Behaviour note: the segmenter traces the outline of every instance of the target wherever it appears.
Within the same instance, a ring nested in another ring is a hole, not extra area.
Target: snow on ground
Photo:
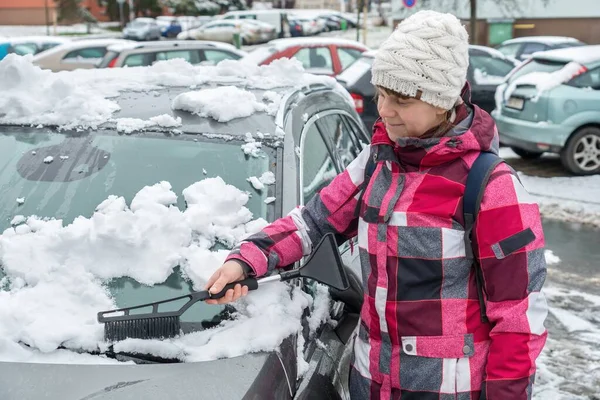
[[[596,226],[600,226],[600,175],[587,176],[555,177],[549,178],[530,176],[519,172],[519,177],[524,186],[539,204],[542,215],[547,218],[590,224]],[[520,157],[508,148],[501,148],[500,156],[507,159]]]
[[[31,56],[20,57],[11,53],[0,62],[0,86],[3,90],[0,100],[0,124],[56,125],[66,128],[94,128],[103,123],[110,121],[113,113],[119,109],[117,103],[109,99],[127,91],[153,91],[161,87],[174,86],[184,87],[212,83],[267,90],[283,87],[293,87],[298,88],[317,83],[324,84],[343,94],[349,103],[353,102],[348,93],[332,78],[324,76],[316,76],[305,73],[299,60],[279,59],[267,66],[258,66],[240,61],[226,60],[215,66],[193,66],[181,59],[161,61],[150,67],[119,68],[67,71],[53,73],[33,65]],[[218,120],[227,121],[240,115],[258,111],[272,112],[281,99],[271,93],[264,99],[249,98],[252,93],[240,89],[222,88],[211,90],[190,91],[174,101],[176,107],[207,115]],[[224,96],[235,93],[236,102],[235,107],[223,100],[231,100],[230,96],[221,98],[216,104],[206,101],[217,96]],[[160,125],[162,118],[153,122]],[[227,103],[230,107],[222,107]]]
[[[123,197],[111,196],[99,205],[91,216],[81,216],[65,227],[61,220],[41,219],[35,216],[16,216],[12,221],[15,226],[0,234],[0,262],[5,276],[0,281],[0,361],[108,363],[113,361],[100,356],[81,355],[57,348],[95,350],[107,348],[103,338],[103,326],[96,321],[96,312],[117,307],[104,285],[112,278],[127,276],[146,286],[165,282],[177,265],[181,266],[182,275],[191,281],[195,290],[202,290],[205,283],[228,254],[227,250],[210,251],[217,242],[230,247],[264,227],[268,223],[262,219],[254,220],[251,212],[245,207],[249,194],[227,184],[220,178],[207,178],[190,186],[182,191],[187,207],[184,212],[175,206],[178,197],[167,181],[142,188],[128,206]],[[312,298],[295,287],[290,296],[290,287],[283,283],[271,283],[237,302],[235,319],[224,322],[215,328],[164,341],[125,340],[114,347],[117,351],[140,352],[178,358],[184,361],[197,361],[236,356],[250,352],[275,349],[286,337],[300,330],[300,320],[305,308],[312,305]],[[324,321],[324,305],[319,302],[314,303],[317,311],[311,323],[311,329]],[[269,181],[270,175],[262,175],[264,181]]]
[[[0,25],[0,37],[14,37],[38,35],[47,35],[47,27],[44,25],[34,25],[30,26],[16,25]],[[86,24],[77,24],[73,25],[64,25],[50,26],[49,31],[51,35],[70,34],[83,34],[87,33],[87,28]],[[119,32],[111,31],[103,28],[114,24],[101,24],[91,27],[92,36],[100,34],[105,35],[121,36]]]
[[[546,321],[546,326],[549,333],[546,345],[537,361],[536,383],[534,389],[533,400],[587,400],[599,398],[600,378],[600,296],[576,290],[569,289],[547,282],[543,290],[549,304],[549,315]]]

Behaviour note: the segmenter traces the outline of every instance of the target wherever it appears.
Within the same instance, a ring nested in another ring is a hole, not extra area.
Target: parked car
[[[275,9],[273,10],[256,10],[234,11],[227,12],[222,18],[226,20],[254,20],[270,24],[272,26],[276,29],[277,37],[282,38],[290,37],[290,31],[287,10],[279,10]]]
[[[303,31],[305,36],[312,36],[316,35],[325,31],[326,26],[323,20],[313,17],[301,15],[292,15],[292,18],[297,22],[302,23]]]
[[[467,74],[467,79],[471,86],[471,101],[489,113],[495,108],[495,92],[498,85],[502,83],[507,75],[518,63],[511,59],[507,58],[495,49],[482,46],[469,46],[469,68]],[[370,130],[375,122],[379,117],[375,100],[376,89],[371,83],[371,69],[376,51],[364,52],[361,58],[335,78],[348,90],[355,102],[356,109],[363,121],[366,127]]]
[[[254,24],[246,22],[242,20],[226,20],[220,19],[208,23],[198,28],[183,32],[177,36],[178,39],[194,40],[201,40],[218,41],[228,43],[233,43],[235,33],[239,32],[241,36],[241,40],[244,45],[256,44],[261,42],[261,35],[260,28]]]
[[[513,58],[519,61],[524,61],[534,53],[537,52],[570,47],[581,46],[586,44],[574,38],[569,37],[551,36],[530,36],[512,39],[505,41],[496,48],[506,56]]]
[[[154,18],[137,18],[132,21],[126,25],[126,26],[123,30],[123,38],[126,39],[147,41],[152,40],[158,40],[162,37],[161,27]]]
[[[1,125],[0,148],[12,149],[3,160],[3,173],[0,179],[0,232],[5,230],[15,214],[58,217],[67,225],[80,215],[91,216],[97,205],[108,197],[122,196],[129,203],[140,188],[160,180],[168,181],[178,191],[203,179],[203,169],[238,188],[251,190],[247,181],[248,175],[271,171],[275,176],[275,184],[253,194],[245,205],[253,217],[271,221],[285,215],[299,204],[306,203],[359,153],[368,139],[358,116],[343,95],[329,86],[320,84],[302,88],[286,87],[271,89],[283,97],[277,119],[263,112],[223,122],[172,108],[172,98],[190,89],[173,87],[147,91],[125,92],[114,98],[121,108],[114,117],[147,119],[149,115],[167,114],[182,119],[181,133],[174,135],[170,128],[155,128],[140,134],[120,135],[112,123],[106,123],[91,131],[57,130],[47,127]],[[106,350],[104,363],[115,359],[129,363],[97,365],[88,344],[96,339],[90,338],[84,346],[76,340],[69,340],[63,345],[87,355],[86,364],[69,364],[70,350],[58,350],[62,358],[52,363],[0,361],[0,386],[4,400],[48,398],[66,400],[89,398],[178,399],[197,397],[221,399],[318,399],[347,398],[348,365],[363,295],[359,286],[343,292],[331,291],[333,307],[327,313],[337,324],[323,324],[309,337],[310,308],[300,319],[306,329],[294,332],[274,351],[266,351],[210,361],[181,363],[167,355],[158,356],[151,350],[141,350],[135,353],[121,352],[116,346]],[[176,268],[164,284],[142,285],[129,279],[112,279],[106,283],[106,290],[112,294],[118,307],[188,293],[192,286]],[[197,302],[191,310],[196,318],[182,324],[184,330],[203,331],[235,317],[234,306],[221,307]],[[283,129],[285,140],[262,140],[262,157],[246,157],[239,147],[245,143],[247,132],[276,132]],[[347,244],[341,247],[342,259],[350,271],[358,264],[358,253]],[[313,282],[298,280],[289,286],[298,285],[312,298],[317,294]],[[61,154],[61,160],[47,165],[39,160],[44,154]],[[297,361],[302,356],[312,367],[300,375]],[[28,194],[28,200],[19,206],[15,201],[15,191]],[[242,87],[261,99],[265,91]],[[266,196],[275,196],[275,201],[265,205]],[[46,358],[52,337],[41,354]],[[38,344],[33,340],[23,346],[35,348]],[[360,282],[360,278],[350,272],[352,282]],[[28,323],[35,323],[35,316],[29,315]],[[216,87],[210,83],[197,89]],[[60,301],[52,301],[54,307],[60,307]],[[252,334],[241,330],[238,335]],[[8,282],[0,291],[8,290]]]
[[[178,21],[178,20],[174,18],[170,20],[166,19],[157,19],[157,23],[161,28],[161,35],[166,38],[176,38],[178,34],[182,32],[182,25]]]
[[[62,44],[70,42],[70,39],[56,36],[29,36],[25,37],[19,37],[0,39],[0,61],[7,55],[12,53],[20,55],[25,55],[30,54],[34,55]]]
[[[290,17],[289,22],[290,36],[293,37],[300,37],[304,36],[304,34],[303,27],[301,22],[296,20],[292,17]]]
[[[306,70],[315,74],[321,74],[334,76],[339,74],[357,60],[368,48],[359,42],[348,40],[333,38],[318,37],[320,38],[298,38],[280,39],[269,42],[268,46],[259,48],[249,53],[244,60],[260,65],[266,65],[277,59],[284,58],[295,58],[301,62]]]
[[[60,45],[34,56],[33,63],[43,69],[49,69],[55,72],[64,70],[85,69],[93,68],[102,60],[106,53],[108,45],[132,43],[131,41],[120,39],[91,39],[89,40],[79,40]]]
[[[247,19],[243,19],[243,23],[255,26],[258,31],[258,37],[259,43],[266,43],[277,38],[278,34],[276,28],[272,25],[268,23],[259,20]]]
[[[600,173],[600,45],[569,48],[537,53],[510,74],[506,83],[498,87],[496,109],[493,114],[498,127],[501,143],[512,147],[515,152],[524,158],[536,158],[547,152],[559,154],[563,165],[573,174],[584,175]]]
[[[192,64],[203,64],[216,65],[221,61],[227,59],[236,60],[241,58],[248,53],[238,50],[232,45],[219,42],[197,41],[155,41],[157,42],[134,43],[120,44],[109,46],[106,55],[98,65],[99,68],[127,67],[149,66],[158,61],[179,58],[183,59]]]

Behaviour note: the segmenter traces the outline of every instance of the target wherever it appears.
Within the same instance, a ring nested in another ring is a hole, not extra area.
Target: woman
[[[325,232],[334,232],[342,241],[358,235],[365,296],[350,378],[352,399],[479,399],[510,400],[531,398],[535,362],[545,343],[546,302],[540,291],[545,279],[544,240],[538,207],[527,194],[513,171],[503,163],[496,167],[485,188],[472,237],[475,254],[482,268],[488,321],[482,322],[472,263],[466,255],[462,198],[469,169],[481,151],[498,152],[498,134],[491,116],[469,102],[469,90],[466,78],[468,63],[468,35],[458,19],[450,15],[425,10],[405,19],[382,45],[374,60],[372,82],[378,89],[377,107],[381,118],[375,125],[371,146],[304,207],[297,209],[239,245],[206,285],[215,294],[228,282],[236,281],[249,274],[260,276],[275,268],[291,264],[309,253]],[[238,285],[217,303],[229,302],[247,294],[247,289]],[[365,186],[365,169],[370,157],[375,161],[375,169]]]

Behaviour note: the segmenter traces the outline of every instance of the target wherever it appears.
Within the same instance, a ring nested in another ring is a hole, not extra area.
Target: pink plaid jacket
[[[342,240],[358,236],[364,291],[364,300],[350,379],[350,391],[353,399],[519,400],[531,398],[536,359],[544,346],[547,334],[543,324],[547,313],[547,304],[541,290],[546,275],[543,232],[538,208],[507,165],[499,164],[487,184],[474,230],[474,250],[482,266],[489,323],[482,323],[472,264],[465,256],[462,202],[467,173],[480,151],[497,151],[498,138],[495,124],[489,115],[473,105],[469,117],[443,138],[422,139],[408,138],[392,144],[382,124],[376,124],[372,144],[338,176],[303,208],[298,208],[241,244],[228,258],[245,261],[260,276],[275,268],[292,264],[308,254],[324,233],[333,232]],[[376,161],[376,168],[367,187],[363,189],[365,167],[370,156]]]

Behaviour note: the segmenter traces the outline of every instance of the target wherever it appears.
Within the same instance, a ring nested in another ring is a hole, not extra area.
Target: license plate
[[[506,107],[519,110],[523,110],[524,106],[524,99],[515,97],[510,97],[506,103]]]

